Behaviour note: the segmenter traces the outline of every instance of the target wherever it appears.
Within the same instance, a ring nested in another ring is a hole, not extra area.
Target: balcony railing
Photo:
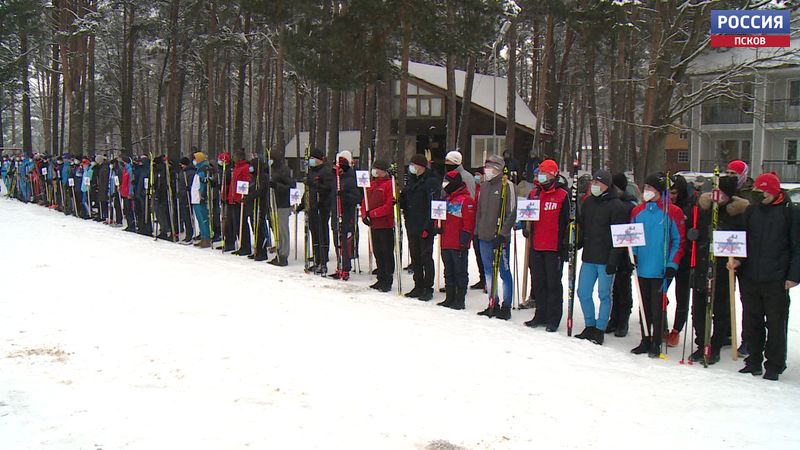
[[[800,122],[800,102],[796,99],[791,100],[787,99],[768,100],[766,107],[766,115],[765,120],[767,123],[782,122]]]
[[[753,118],[752,111],[747,111],[739,105],[729,105],[716,103],[702,105],[702,125],[725,124],[745,124],[753,122]]]
[[[762,173],[769,172],[775,172],[782,182],[800,182],[800,161],[794,160],[764,160],[762,164],[761,171]]]

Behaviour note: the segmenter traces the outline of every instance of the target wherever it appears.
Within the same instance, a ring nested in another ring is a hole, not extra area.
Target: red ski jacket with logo
[[[458,250],[462,249],[460,241],[461,232],[465,231],[469,233],[471,242],[475,226],[476,202],[471,197],[466,185],[462,185],[460,188],[447,197],[447,218],[441,226],[442,230],[441,248],[444,250]],[[464,249],[469,249],[469,241]]]
[[[372,229],[389,229],[394,228],[394,199],[391,178],[376,178],[372,180],[369,188],[367,188],[367,193],[362,210],[362,217],[369,216]]]
[[[244,160],[236,162],[233,169],[227,195],[227,204],[239,204],[242,200],[242,195],[236,193],[237,182],[242,181],[251,182],[252,176],[249,171],[250,167],[249,161]]]
[[[569,221],[569,210],[570,206],[568,193],[555,182],[547,189],[537,182],[529,195],[530,200],[540,200],[540,213],[539,220],[531,222],[532,233],[531,248],[537,251],[544,251],[563,252],[566,248],[564,242]]]

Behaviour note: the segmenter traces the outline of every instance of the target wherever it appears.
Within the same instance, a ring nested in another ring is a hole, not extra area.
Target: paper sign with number
[[[290,191],[290,205],[295,206],[301,204],[302,194],[300,190],[295,188],[291,188]]]
[[[149,179],[146,177],[142,180],[144,181],[144,185],[147,186],[148,184]]]
[[[517,221],[538,221],[540,217],[540,200],[517,199]]]
[[[447,201],[431,201],[431,219],[436,220],[446,220],[447,210]]]
[[[366,188],[370,187],[370,180],[369,171],[365,170],[357,170],[356,172],[357,186],[361,188]]]
[[[84,177],[82,180],[82,185],[85,186],[90,186],[90,181],[91,181],[89,177]]]
[[[746,236],[746,232],[740,231],[714,231],[713,236],[713,248],[714,256],[719,257],[747,257]]]
[[[613,246],[617,248],[622,247],[635,247],[647,245],[644,232],[644,227],[642,223],[633,223],[627,224],[611,225],[611,230]]]
[[[237,181],[236,188],[236,194],[244,195],[248,194],[249,188],[249,182],[245,181]]]
[[[48,172],[47,169],[48,168],[42,168],[41,171],[43,176],[46,176]]]
[[[68,181],[68,186],[70,187],[74,187],[74,180],[73,178],[69,178]]]
[[[118,176],[114,176],[114,184],[115,186],[119,186],[120,184],[119,178]]]

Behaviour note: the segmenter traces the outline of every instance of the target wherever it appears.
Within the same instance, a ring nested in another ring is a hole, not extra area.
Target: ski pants
[[[690,284],[690,277],[691,269],[687,267],[685,268],[679,268],[676,274],[675,283],[676,311],[672,329],[678,331],[682,330],[687,321],[689,309],[691,285]]]
[[[284,258],[288,259],[290,251],[290,242],[289,219],[291,212],[291,208],[277,208],[278,224],[278,236],[279,240],[278,245],[278,255]],[[352,227],[349,232],[350,240],[350,245],[345,248],[352,248]],[[348,256],[347,260],[349,268],[350,255]],[[352,254],[351,250],[348,255]]]
[[[749,355],[745,360],[747,365],[761,367],[762,361],[765,369],[779,373],[783,372],[786,367],[787,341],[787,328],[790,298],[783,281],[758,282],[742,277],[741,287],[743,300],[743,329]]]
[[[124,211],[125,219],[127,223],[127,228],[131,230],[137,230],[136,213],[135,209],[136,207],[136,201],[133,199],[124,199]]]
[[[265,254],[267,246],[266,242],[270,235],[271,231],[268,226],[266,218],[268,212],[266,208],[261,208],[260,206],[258,216],[254,224],[254,231],[257,227],[257,235],[254,237],[255,241],[255,252],[256,256],[262,256]]]
[[[638,277],[638,281],[640,286],[644,308],[645,318],[646,323],[645,327],[649,330],[652,337],[652,348],[660,348],[663,336],[663,310],[662,287],[664,283],[663,278],[646,278]]]
[[[611,308],[611,292],[614,276],[606,273],[606,265],[582,262],[580,270],[577,293],[584,317],[586,327],[595,327],[601,331],[605,331],[609,320]],[[597,317],[595,314],[595,306],[593,298],[593,294],[595,283],[597,284],[598,295],[600,303]]]
[[[315,214],[314,210],[306,212],[309,214],[309,226],[312,237],[315,263],[320,264],[327,264],[329,257],[330,234],[329,230],[330,210],[321,209],[317,209]]]
[[[156,217],[158,223],[158,227],[159,235],[163,236],[168,234],[172,232],[172,227],[170,219],[169,206],[167,200],[154,200],[153,205]]]
[[[714,296],[712,308],[712,329],[710,343],[714,351],[719,351],[723,346],[731,344],[731,325],[729,299],[729,289],[728,272],[725,266],[727,262],[727,258],[720,258],[716,261],[717,267],[717,275],[714,280]],[[707,281],[707,268],[696,267],[696,274],[694,300],[692,306],[693,327],[696,335],[695,341],[700,349],[705,344],[705,307],[708,296]]]
[[[192,205],[194,212],[195,218],[197,219],[200,237],[201,240],[204,241],[210,240],[209,215],[208,207],[206,203],[201,203]]]
[[[610,316],[609,324],[617,328],[627,324],[629,320],[632,308],[633,301],[632,292],[632,272],[630,267],[619,267],[614,277],[612,293],[612,306]]]
[[[179,225],[180,229],[184,230],[187,237],[194,237],[194,225],[193,220],[192,213],[190,213],[190,205],[186,202],[179,201],[178,205],[180,212],[180,218],[182,223]]]
[[[503,283],[503,291],[502,292],[503,302],[502,306],[509,308],[512,306],[513,292],[513,280],[510,269],[509,260],[509,246],[506,242],[502,248],[501,256],[498,269],[499,275]],[[491,286],[493,278],[494,256],[494,247],[491,241],[477,240],[480,247],[480,253],[483,260],[484,271],[486,282],[490,297],[490,301],[495,299],[491,299]]]
[[[334,245],[340,254],[341,262],[341,271],[350,272],[352,268],[354,229],[354,223],[355,219],[354,215],[343,215],[342,231],[339,230],[338,218],[335,218],[336,222],[334,224],[333,229]],[[286,239],[288,242],[288,218],[290,210],[285,208],[285,217],[278,218],[282,224],[285,219]],[[288,257],[288,252],[289,248],[287,243],[285,250],[287,254],[281,254],[281,256]],[[284,237],[282,232],[280,238],[283,244]],[[344,238],[344,242],[341,242],[342,235]]]
[[[89,203],[88,192],[83,192],[82,190],[82,205],[85,213],[85,217],[87,218],[91,218],[91,206]]]
[[[483,260],[481,256],[480,249],[480,245],[478,245],[478,240],[474,238],[473,242],[473,246],[474,254],[479,272],[479,280],[485,283],[485,270],[483,264]]]
[[[240,225],[240,220],[242,216],[241,208],[241,204],[226,204],[226,217],[226,248],[231,250],[235,248],[236,239],[240,238],[239,249],[241,254],[247,254],[251,253],[250,228],[248,224],[249,212],[245,206],[244,220]],[[241,227],[241,237],[239,235]]]
[[[427,289],[432,289],[434,281],[434,268],[433,251],[434,237],[431,233],[426,238],[422,238],[417,232],[415,236],[409,234],[408,238],[411,261],[413,269],[413,277],[415,287]]]
[[[394,228],[382,229],[375,229],[373,228],[371,232],[372,236],[373,253],[375,258],[377,269],[377,281],[390,286],[393,284],[393,278],[395,269],[394,250]]]
[[[537,301],[535,315],[540,320],[544,320],[549,327],[558,328],[563,315],[563,287],[562,282],[563,262],[558,252],[548,251],[538,251],[530,249],[529,261],[533,276],[531,281],[534,297]]]
[[[445,287],[453,286],[466,291],[468,284],[468,260],[469,250],[465,250],[443,249],[441,253],[444,265],[444,269]],[[416,266],[415,268],[415,278],[416,276]],[[433,287],[431,285],[429,289]]]

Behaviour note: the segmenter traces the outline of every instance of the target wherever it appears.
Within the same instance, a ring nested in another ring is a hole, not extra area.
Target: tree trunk
[[[537,155],[541,153],[540,139],[543,126],[543,111],[544,113],[547,85],[549,68],[554,44],[554,19],[553,15],[548,15],[546,21],[546,28],[544,48],[544,53],[542,59],[541,69],[537,74],[539,81],[539,85],[537,89],[535,116],[537,120],[532,149]]]
[[[470,54],[467,61],[467,67],[464,91],[463,93],[458,132],[458,137],[456,146],[462,153],[468,148],[469,130],[472,92],[473,91],[475,74],[476,58],[474,54]],[[470,166],[475,167],[483,164],[483,161],[471,161],[470,157]]]
[[[391,103],[392,99],[391,90],[391,84],[392,80],[391,76],[388,72],[382,74],[380,79],[376,82],[377,94],[377,107],[376,136],[375,157],[388,161],[392,161],[394,152],[391,146]]]
[[[134,24],[135,18],[135,7],[133,3],[128,3],[123,8],[123,49],[121,87],[121,122],[120,126],[121,134],[121,145],[123,153],[131,154],[133,143],[132,137],[133,105],[134,64],[135,34]],[[145,139],[150,139],[143,129],[142,137]]]
[[[238,70],[237,90],[233,134],[233,149],[238,150],[243,148],[244,134],[244,107],[245,97],[244,99],[248,61],[248,46],[240,50]],[[250,30],[250,22],[251,24],[250,14],[248,13],[245,18],[244,35],[248,37]]]
[[[398,143],[394,158],[397,162],[399,167],[403,167],[405,158],[405,144],[407,131],[408,73],[410,46],[410,39],[411,27],[406,15],[406,4],[404,3],[401,10],[401,20],[403,32],[402,36],[401,65],[401,76],[400,81],[399,104],[398,131]]]
[[[326,136],[327,138],[328,111],[328,89],[322,86],[319,86],[318,99],[318,105],[316,123],[316,131],[314,147],[321,150],[327,155]]]
[[[32,143],[31,116],[31,109],[29,75],[28,36],[25,30],[20,32],[20,46],[21,56],[20,61],[22,68],[20,77],[22,88],[22,148],[25,153],[31,153],[33,148]]]
[[[274,119],[275,125],[275,133],[276,137],[274,150],[282,157],[285,153],[285,146],[284,109],[285,102],[284,71],[284,49],[283,44],[279,41],[277,51],[275,73],[275,91],[274,95],[275,109],[275,115]]]
[[[335,163],[336,159],[335,159],[340,147],[339,141],[340,119],[341,91],[337,90],[331,90],[331,105],[328,132],[329,130],[328,145],[328,160]]]
[[[516,116],[515,112],[517,84],[516,82],[517,72],[516,64],[517,56],[517,24],[515,19],[512,23],[507,35],[508,43],[507,96],[506,125],[506,137],[505,148],[516,160],[525,160],[524,155],[518,155],[514,154],[515,148]]]
[[[87,142],[86,146],[90,154],[96,154],[96,103],[95,80],[95,35],[93,34],[88,37],[88,52],[87,81],[88,106],[87,115]],[[96,4],[92,3],[92,11],[96,10]]]
[[[267,94],[268,72],[268,60],[265,56],[262,66],[261,64],[261,72],[258,87],[256,111],[256,130],[254,148],[257,154],[264,154],[264,148],[263,138],[264,128],[265,100]]]
[[[587,111],[589,118],[590,137],[592,150],[591,157],[591,169],[592,173],[601,168],[602,166],[599,137],[599,130],[596,103],[595,68],[596,50],[592,42],[586,42],[586,48],[585,81],[587,89]]]
[[[60,81],[59,50],[58,42],[54,39],[51,45],[52,56],[51,63],[51,78],[50,82],[51,86],[51,136],[52,152],[54,155],[59,154],[59,109]],[[58,29],[57,22],[57,15],[59,0],[53,0],[53,17],[51,18],[53,25],[52,31],[55,35]]]
[[[4,94],[3,89],[1,84],[0,87],[0,148],[4,147],[4,129],[2,117],[3,105]]]
[[[447,103],[446,112],[446,151],[450,151],[456,148],[457,109],[457,99],[455,81],[455,54],[448,54],[446,58],[446,74],[447,88],[446,99]]]

